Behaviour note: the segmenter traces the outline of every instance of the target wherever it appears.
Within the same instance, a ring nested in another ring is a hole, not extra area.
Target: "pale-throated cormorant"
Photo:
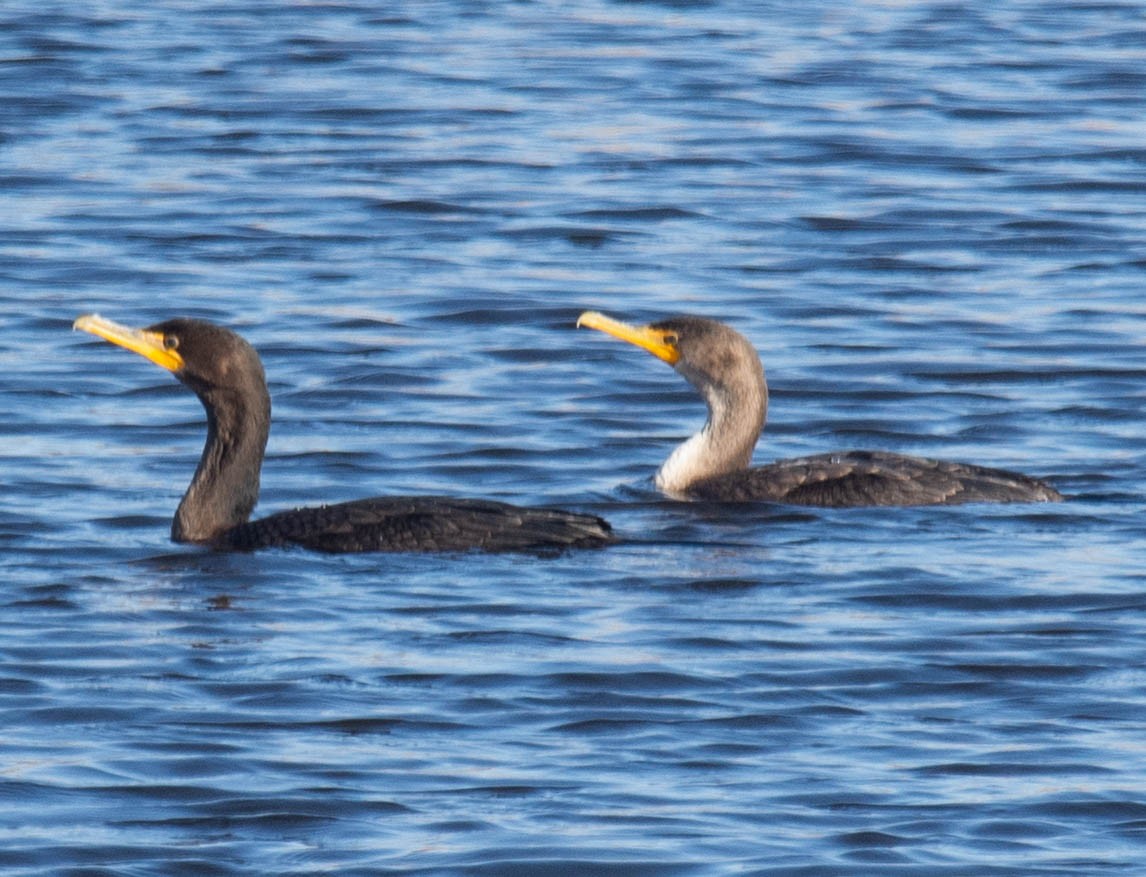
[[[700,431],[675,449],[656,474],[655,483],[662,492],[677,498],[719,501],[766,501],[823,507],[902,506],[980,502],[1029,502],[1062,500],[1061,494],[1042,481],[1021,474],[973,465],[880,452],[848,451],[785,460],[749,469],[752,452],[765,423],[768,397],[764,371],[756,351],[744,336],[716,320],[691,316],[674,317],[642,327],[628,325],[596,312],[582,313],[576,325],[597,329],[644,349],[675,368],[701,393],[708,406],[708,420]]]
[[[286,511],[254,521],[247,521],[258,497],[261,466],[269,431],[271,406],[262,364],[254,348],[235,332],[199,319],[172,319],[141,330],[123,326],[93,314],[76,319],[74,326],[141,355],[171,372],[197,395],[207,413],[207,438],[199,465],[174,517],[171,532],[173,541],[199,543],[222,549],[246,550],[293,545],[328,552],[402,551],[542,551],[572,547],[596,547],[612,541],[611,527],[598,517],[557,510],[518,507],[494,501],[440,497],[382,497]]]

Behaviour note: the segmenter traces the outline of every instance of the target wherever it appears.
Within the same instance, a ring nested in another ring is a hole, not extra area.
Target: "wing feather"
[[[596,516],[547,509],[519,507],[493,501],[430,497],[387,497],[286,511],[235,527],[223,536],[224,547],[246,550],[295,545],[326,552],[429,551],[543,551],[577,547],[595,547],[615,541],[609,524]]]
[[[768,501],[822,507],[899,506],[985,502],[1061,501],[1061,494],[1042,481],[1021,474],[999,469],[881,452],[851,451],[784,460],[768,465],[703,480],[688,487],[690,498],[725,501]]]

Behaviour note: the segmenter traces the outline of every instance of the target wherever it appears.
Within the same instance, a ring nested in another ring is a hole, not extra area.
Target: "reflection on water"
[[[729,3],[437,5],[434,9],[255,3],[68,9],[19,3],[0,12],[4,303],[0,532],[7,598],[0,632],[4,873],[293,873],[686,874],[1137,874],[1142,856],[1142,392],[1141,25],[1135,5],[984,9],[936,4],[761,9]],[[260,511],[380,493],[447,493],[580,508],[607,516],[627,540],[613,549],[555,557],[317,557],[299,553],[216,555],[169,544],[168,522],[202,448],[202,409],[170,376],[67,332],[75,315],[93,310],[140,325],[180,312],[230,324],[259,347],[276,405]],[[702,423],[703,405],[664,365],[574,331],[577,313],[594,307],[636,320],[689,311],[728,319],[760,348],[773,396],[759,460],[861,446],[974,461],[1044,475],[1073,499],[1062,506],[848,511],[679,505],[658,498],[648,480],[670,448]]]

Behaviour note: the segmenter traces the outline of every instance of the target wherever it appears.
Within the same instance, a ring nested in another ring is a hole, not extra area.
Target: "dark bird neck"
[[[257,372],[244,374],[242,383],[230,388],[197,385],[190,379],[184,381],[196,392],[207,413],[207,438],[196,473],[179,506],[172,525],[172,539],[181,542],[210,542],[229,529],[248,520],[258,498],[261,465],[269,433],[270,415],[270,399],[260,367]]]

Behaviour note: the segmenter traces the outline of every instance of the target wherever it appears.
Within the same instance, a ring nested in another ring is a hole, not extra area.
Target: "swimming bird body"
[[[749,469],[749,462],[766,420],[768,396],[764,371],[756,351],[744,336],[719,321],[693,316],[674,317],[644,327],[632,326],[596,312],[585,312],[577,325],[598,329],[644,349],[675,368],[699,391],[708,406],[708,419],[701,430],[675,449],[656,474],[655,483],[661,491],[676,498],[735,502],[764,501],[828,507],[953,504],[972,502],[1029,502],[1062,500],[1061,494],[1041,480],[1005,470],[884,452],[848,451],[785,460]]]
[[[495,501],[441,497],[382,497],[286,511],[254,521],[248,520],[258,498],[261,468],[270,427],[271,403],[260,358],[250,344],[230,329],[197,319],[172,319],[139,331],[92,314],[78,318],[74,326],[139,354],[171,372],[198,396],[207,414],[207,438],[196,472],[174,516],[171,532],[173,541],[205,544],[219,549],[250,550],[291,545],[329,552],[400,551],[538,551],[603,545],[613,540],[610,526],[600,518],[565,511],[519,507]]]

